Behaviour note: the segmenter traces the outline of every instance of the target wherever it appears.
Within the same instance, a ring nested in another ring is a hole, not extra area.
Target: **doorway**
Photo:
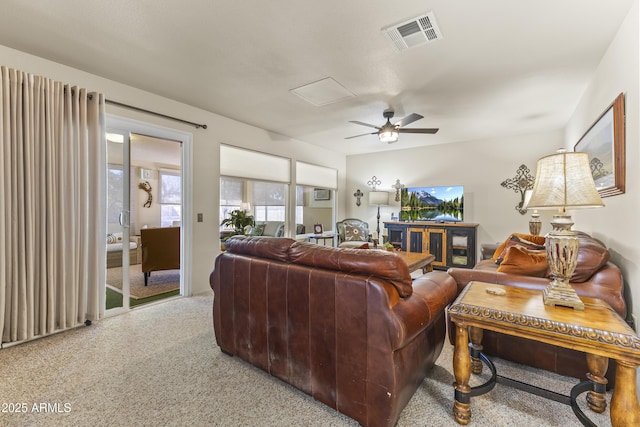
[[[185,167],[185,149],[190,149],[190,138],[179,132],[169,132],[165,129],[123,119],[107,117],[107,132],[108,173],[107,182],[107,247],[105,300],[106,314],[111,315],[166,298],[190,294],[190,289],[185,285],[189,267],[182,262],[186,249],[184,243],[191,224],[182,217],[190,210],[186,203],[190,195],[185,195],[187,171]],[[158,264],[153,261],[154,252],[166,252],[166,244],[163,239],[159,243],[150,238],[170,228],[175,237],[170,245],[177,259],[176,265]]]

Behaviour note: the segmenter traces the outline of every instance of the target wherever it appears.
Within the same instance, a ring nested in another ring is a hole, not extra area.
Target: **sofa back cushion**
[[[610,253],[603,243],[583,232],[575,231],[579,241],[578,259],[576,268],[569,282],[577,283],[581,283],[588,280],[610,260]]]
[[[294,240],[287,238],[274,238],[258,236],[234,236],[225,241],[225,250],[232,253],[264,258],[273,260],[288,261],[288,251]]]
[[[355,274],[373,276],[388,280],[396,289],[399,295],[404,298],[409,296],[413,293],[412,280],[407,265],[401,258],[391,252],[360,249],[342,249],[303,242],[296,242],[291,245],[289,252],[290,260],[295,263],[324,269],[342,271]]]

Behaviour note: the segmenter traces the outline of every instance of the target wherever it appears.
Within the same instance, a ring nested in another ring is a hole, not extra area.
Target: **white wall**
[[[192,235],[186,239],[190,247],[192,269],[191,273],[193,293],[210,292],[208,280],[215,257],[219,251],[218,207],[219,203],[219,144],[224,143],[284,156],[305,162],[334,168],[338,170],[338,188],[344,188],[346,161],[345,156],[299,141],[294,140],[184,104],[76,69],[6,47],[0,45],[0,56],[2,65],[84,87],[91,91],[103,92],[108,99],[191,121],[208,125],[208,129],[199,129],[173,121],[126,109],[107,105],[107,113],[193,134],[192,170],[183,172],[192,176],[193,188],[193,200],[191,210],[194,218],[198,212],[203,214],[204,222],[198,224],[193,217]],[[338,204],[337,215],[342,216],[344,207]]]
[[[640,229],[637,224],[640,210],[639,174],[638,167],[640,163],[639,137],[639,100],[640,68],[639,63],[640,49],[639,2],[635,2],[621,28],[602,59],[596,72],[566,127],[565,142],[566,147],[572,150],[574,145],[591,125],[613,101],[620,92],[625,93],[626,131],[626,194],[604,198],[605,207],[600,209],[576,210],[572,215],[576,224],[574,227],[588,232],[605,242],[610,249],[613,262],[621,268],[627,289],[627,301],[631,310],[636,316],[640,316],[640,247]]]
[[[347,157],[347,185],[343,193],[346,197],[347,215],[365,220],[369,223],[371,231],[376,229],[376,207],[367,205],[369,188],[366,183],[375,175],[382,183],[377,190],[390,192],[391,206],[381,207],[381,232],[385,221],[389,221],[392,213],[398,216],[399,202],[394,202],[395,190],[391,187],[398,180],[407,187],[416,186],[463,185],[465,202],[464,222],[479,223],[477,239],[478,246],[482,243],[503,241],[511,232],[528,232],[529,214],[522,215],[514,208],[520,202],[520,194],[500,186],[504,180],[514,177],[520,165],[525,164],[535,176],[537,159],[553,152],[564,145],[563,130],[559,130],[532,134],[430,146],[404,150]],[[359,188],[364,194],[359,208],[353,194]],[[544,213],[541,217],[547,227],[542,230],[543,234],[550,230]]]

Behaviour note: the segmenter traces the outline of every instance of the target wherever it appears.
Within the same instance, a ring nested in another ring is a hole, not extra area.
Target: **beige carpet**
[[[357,423],[290,386],[237,358],[222,354],[215,342],[212,323],[212,297],[208,295],[176,299],[148,306],[61,334],[0,350],[0,395],[5,403],[27,403],[28,410],[23,413],[0,413],[0,426],[90,426],[94,427],[141,426],[181,426],[262,427],[268,426],[357,427]],[[492,392],[472,399],[472,419],[469,427],[555,426],[560,427],[581,427],[570,407],[498,384]],[[453,398],[452,347],[447,343],[437,363],[404,410],[396,427],[459,427],[452,415]],[[500,373],[566,393],[576,380],[502,361],[497,364]],[[611,426],[608,410],[602,415],[591,414],[597,426]],[[34,412],[32,404],[41,402],[59,405],[46,412]],[[584,396],[579,400],[584,410]]]
[[[180,288],[180,270],[174,270],[158,271],[152,272],[148,280],[148,286],[144,286],[144,275],[141,270],[141,264],[130,265],[129,282],[130,280],[130,296],[135,299],[140,299],[176,290]],[[116,267],[107,269],[106,284],[118,290],[122,290],[122,267]]]

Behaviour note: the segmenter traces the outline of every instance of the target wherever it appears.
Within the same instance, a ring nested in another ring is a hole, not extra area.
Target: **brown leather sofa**
[[[149,277],[153,271],[180,269],[180,227],[164,227],[160,228],[153,228],[141,229],[141,269],[144,274],[144,280],[145,286],[147,286]]]
[[[392,252],[336,248],[282,238],[235,236],[226,241],[226,251],[217,257],[209,280],[214,293],[213,315],[216,341],[224,353],[236,356],[288,383],[327,405],[367,426],[393,426],[441,352],[446,334],[445,308],[456,297],[456,283],[446,272],[430,272],[412,281],[407,267],[400,257]]]
[[[585,233],[577,232],[580,243],[577,267],[571,279],[571,284],[580,296],[598,298],[605,301],[624,319],[627,313],[622,275],[618,267],[609,262],[610,253],[603,243]],[[586,378],[587,369],[585,355],[578,351],[561,348],[542,343],[538,343],[489,331],[484,331],[482,345],[486,354],[562,374],[582,379]],[[471,281],[480,281],[531,289],[543,290],[550,282],[550,274],[547,270],[543,277],[535,277],[519,274],[500,272],[495,261],[495,257],[479,261],[473,269],[451,268],[447,271],[456,281],[459,292]],[[608,375],[611,385],[615,370],[614,363],[610,362]]]

